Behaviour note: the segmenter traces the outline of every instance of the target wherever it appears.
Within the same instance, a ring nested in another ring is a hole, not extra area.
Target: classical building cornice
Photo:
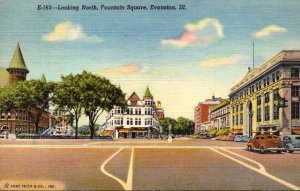
[[[271,70],[282,63],[282,61],[300,61],[300,50],[283,50],[268,61],[259,67],[257,68],[252,69],[243,77],[241,81],[231,88],[229,96],[230,96],[245,87],[259,78],[264,75]]]

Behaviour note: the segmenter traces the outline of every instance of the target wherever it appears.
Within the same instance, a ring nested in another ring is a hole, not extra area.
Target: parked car
[[[234,139],[236,135],[234,134],[230,134],[232,135],[228,135],[227,138],[228,141],[234,141]]]
[[[255,150],[259,150],[261,154],[263,154],[267,151],[275,150],[276,151],[279,153],[281,153],[284,149],[282,146],[280,138],[276,135],[266,134],[260,134],[262,135],[257,135],[253,138],[251,138],[247,144],[247,150],[250,151]]]
[[[242,136],[242,142],[247,142],[251,139],[250,138],[246,136]]]
[[[201,134],[197,137],[200,139],[209,139],[209,135],[205,134],[202,134],[201,136]]]
[[[237,142],[242,142],[243,136],[244,135],[237,135],[234,137],[234,141]]]
[[[287,152],[292,153],[296,150],[300,150],[300,135],[286,135],[282,137],[282,145],[286,150]]]

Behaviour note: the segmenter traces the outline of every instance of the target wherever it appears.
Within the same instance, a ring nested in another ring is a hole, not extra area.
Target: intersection
[[[280,154],[274,153],[262,154],[245,151],[245,143],[226,142],[210,140],[175,140],[172,144],[160,140],[114,141],[91,141],[79,140],[73,141],[49,140],[45,141],[37,140],[23,141],[22,145],[1,141],[0,152],[1,190],[47,190],[299,190],[300,184],[299,178],[300,167],[295,165],[300,163],[299,152],[291,154],[287,153]]]

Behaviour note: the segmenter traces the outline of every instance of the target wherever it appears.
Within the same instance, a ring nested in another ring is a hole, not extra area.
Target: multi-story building
[[[130,96],[127,101],[127,108],[124,112],[120,106],[114,106],[112,110],[111,110],[106,118],[106,123],[102,126],[100,130],[100,134],[106,134],[110,132],[113,133],[115,138],[123,137],[124,138],[143,138],[141,137],[150,138],[157,137],[162,130],[162,128],[159,124],[158,119],[156,112],[156,106],[152,94],[147,86],[143,99],[140,99],[138,95],[134,91]]]
[[[156,108],[156,113],[159,120],[164,119],[165,115],[164,114],[164,110],[161,105],[161,101],[157,101],[156,107],[155,110]]]
[[[230,128],[229,117],[230,119],[230,103],[229,99],[226,99],[221,102],[221,103],[217,105],[212,107],[210,114],[211,115],[210,119],[211,125],[211,129],[214,129],[219,130],[223,128]]]
[[[194,133],[199,133],[201,130],[202,129],[206,127],[200,127],[203,126],[205,124],[210,121],[210,107],[214,106],[220,103],[221,99],[222,98],[215,98],[213,95],[212,99],[207,99],[203,102],[199,102],[197,106],[194,109],[194,120],[195,124],[194,129]]]
[[[229,95],[231,103],[231,128],[236,129],[243,128],[243,134],[249,137],[258,132],[262,133],[267,132],[277,134],[287,134],[300,133],[300,107],[299,96],[300,78],[299,74],[300,66],[300,50],[284,50],[279,53],[262,65],[257,68],[251,69],[249,68],[247,73],[239,83],[232,87]]]
[[[47,129],[49,126],[50,121],[49,116],[49,112],[45,111],[42,113],[38,129],[35,128],[34,122],[29,116],[29,112],[34,112],[33,110],[21,108],[16,108],[7,113],[0,112],[0,130],[1,132],[8,127],[8,132],[17,134],[22,133],[32,133],[41,132]],[[26,81],[26,76],[29,72],[25,63],[19,43],[16,48],[13,56],[9,66],[7,69],[0,67],[0,87],[11,85],[17,81]],[[41,80],[46,80],[43,74]]]

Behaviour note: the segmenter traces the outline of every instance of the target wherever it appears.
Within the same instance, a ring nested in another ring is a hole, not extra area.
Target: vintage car
[[[282,144],[284,148],[285,148],[287,152],[292,153],[296,150],[300,150],[300,135],[286,135],[282,137]]]
[[[273,150],[279,152],[277,153],[281,153],[284,149],[282,146],[280,138],[276,135],[268,134],[259,134],[261,135],[257,135],[253,138],[251,138],[247,144],[247,149],[248,151],[259,150],[261,154],[263,154],[267,151],[269,151]]]

